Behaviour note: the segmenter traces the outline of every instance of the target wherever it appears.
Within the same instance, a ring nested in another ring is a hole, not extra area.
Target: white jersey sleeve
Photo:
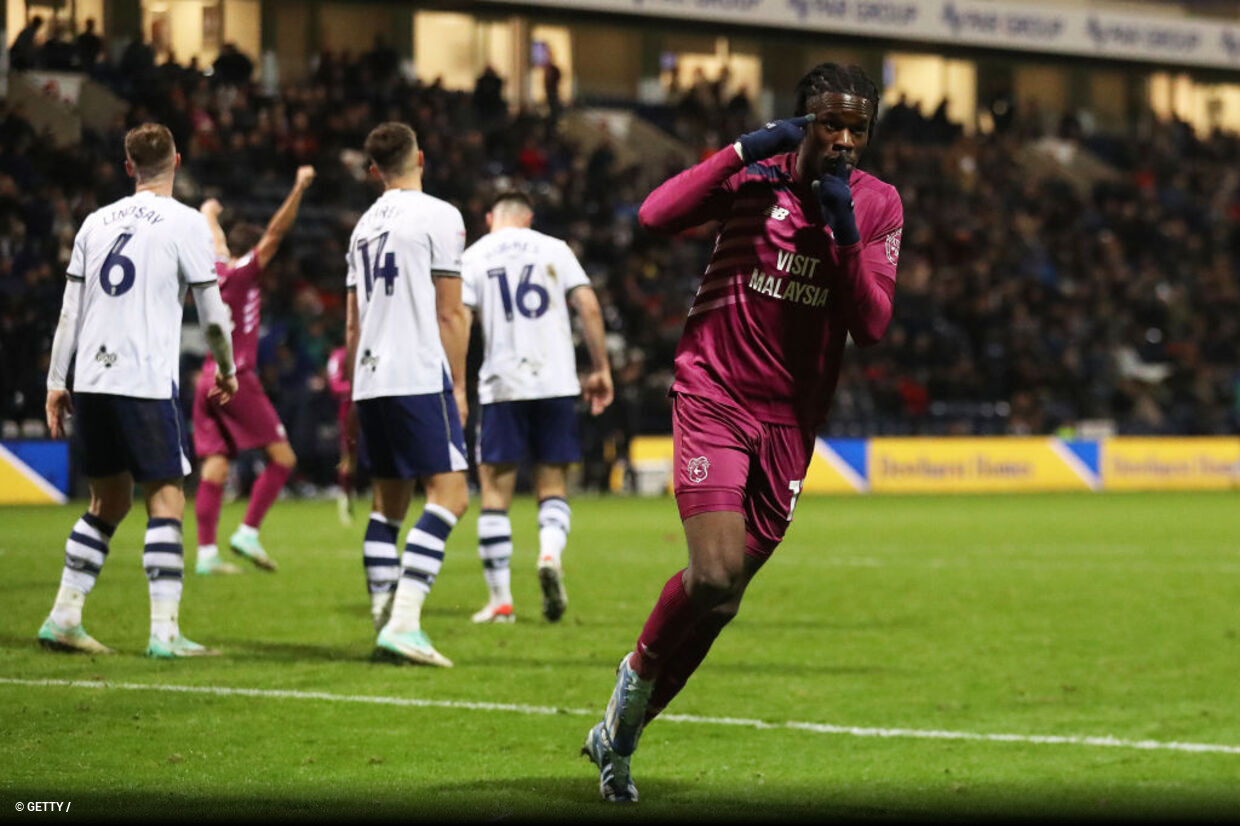
[[[461,262],[466,234],[462,214],[455,208],[445,203],[442,217],[432,225],[430,234],[431,250],[431,272],[437,275],[446,274],[460,275],[462,263]]]
[[[89,215],[76,235],[67,272],[68,277],[74,280],[83,280],[85,269],[85,239],[90,223]]]
[[[554,266],[556,271],[557,279],[566,295],[578,287],[591,285],[590,279],[567,243],[560,241],[555,247],[556,254],[550,266]]]
[[[462,283],[462,301],[465,306],[476,309],[479,302],[481,287],[485,282],[479,279],[485,279],[485,273],[480,271],[477,265],[476,257],[470,256],[467,251],[462,257],[461,273]]]
[[[195,212],[196,220],[192,217],[187,218],[187,234],[178,242],[178,263],[181,279],[187,285],[209,283],[218,279],[214,243],[206,217]]]

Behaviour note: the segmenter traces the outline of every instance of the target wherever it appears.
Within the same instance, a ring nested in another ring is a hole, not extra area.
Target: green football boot
[[[44,648],[57,651],[93,654],[115,654],[113,650],[100,643],[88,634],[80,623],[72,627],[64,627],[57,624],[49,617],[38,631],[37,639]]]

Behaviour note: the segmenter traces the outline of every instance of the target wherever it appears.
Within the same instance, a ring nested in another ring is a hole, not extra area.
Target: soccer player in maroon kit
[[[240,573],[240,569],[219,559],[216,538],[229,460],[245,450],[262,447],[268,463],[254,484],[243,522],[229,540],[231,550],[264,570],[275,571],[277,566],[258,542],[258,527],[287,480],[297,461],[284,429],[254,370],[256,365],[261,303],[260,275],[275,254],[296,217],[302,197],[316,174],[312,166],[299,166],[292,191],[263,231],[252,224],[239,224],[226,237],[217,219],[223,207],[214,199],[207,200],[199,209],[207,218],[216,244],[217,268],[222,296],[232,315],[232,338],[239,388],[233,403],[223,406],[208,397],[217,365],[210,356],[206,357],[196,391],[193,409],[193,434],[196,453],[201,460],[200,480],[195,503],[198,538],[196,574]]]
[[[611,802],[637,801],[629,764],[642,730],[683,687],[725,625],[735,616],[747,584],[779,544],[791,520],[818,429],[826,418],[848,335],[859,347],[877,343],[890,322],[902,223],[902,206],[895,188],[855,168],[873,127],[879,91],[859,67],[824,63],[812,69],[796,86],[796,117],[771,123],[662,184],[643,202],[638,219],[651,232],[676,233],[710,221],[720,221],[718,237],[677,349],[673,385],[674,489],[688,544],[689,565],[669,578],[631,653],[620,662],[616,685],[602,721],[590,729],[583,752],[599,767],[601,795]]]

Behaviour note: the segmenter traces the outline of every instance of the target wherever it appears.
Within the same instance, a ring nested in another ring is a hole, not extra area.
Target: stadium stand
[[[427,159],[426,189],[462,208],[471,242],[485,232],[484,207],[497,189],[520,186],[535,198],[538,228],[569,240],[595,283],[609,332],[618,403],[583,430],[587,486],[605,487],[611,464],[635,433],[667,431],[671,358],[712,237],[702,229],[668,241],[638,229],[636,211],[647,191],[692,158],[703,156],[756,124],[744,92],[725,101],[704,77],[673,106],[625,106],[643,130],[660,129],[668,151],[636,153],[603,132],[587,112],[567,110],[554,129],[545,114],[496,106],[494,86],[481,77],[476,95],[390,72],[379,49],[356,58],[324,53],[309,80],[267,96],[236,67],[206,75],[194,65],[159,64],[137,43],[115,68],[102,60],[90,67],[91,78],[131,104],[105,128],[83,127],[81,143],[64,147],[42,138],[21,103],[0,103],[0,371],[0,419],[6,437],[41,437],[45,374],[62,279],[76,228],[90,211],[128,191],[120,141],[128,125],[156,119],[171,127],[184,158],[178,196],[191,204],[217,196],[227,209],[223,220],[266,220],[286,192],[297,164],[312,163],[320,172],[289,240],[269,269],[259,371],[300,458],[302,483],[327,486],[333,479],[335,414],[323,371],[328,355],[343,337],[343,252],[354,218],[374,196],[359,149],[368,128],[382,119],[404,119],[416,128]],[[1227,134],[1196,135],[1181,122],[1159,123],[1140,137],[1090,134],[1069,115],[1049,134],[1039,118],[1017,116],[991,134],[966,136],[940,110],[927,117],[903,101],[885,111],[865,166],[901,188],[906,218],[895,318],[886,341],[847,360],[828,432],[835,435],[1052,433],[1088,420],[1110,421],[1123,434],[1221,434],[1240,427],[1240,197],[1240,138]],[[201,351],[184,356],[182,388],[192,389]]]

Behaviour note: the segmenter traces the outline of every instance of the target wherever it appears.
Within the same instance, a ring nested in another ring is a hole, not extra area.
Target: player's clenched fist
[[[295,181],[295,185],[303,189],[309,186],[316,174],[314,167],[309,165],[303,165],[297,169]]]
[[[226,376],[221,372],[217,371],[215,375],[215,381],[214,386],[208,393],[208,397],[219,404],[228,404],[237,393],[239,385],[235,374]]]
[[[848,178],[847,160],[842,154],[838,159],[834,168],[812,183],[812,188],[821,206],[825,223],[830,227],[836,243],[841,246],[848,246],[856,243],[860,240],[855,218],[853,200]]]
[[[209,198],[202,203],[199,210],[201,213],[211,218],[218,218],[223,209],[221,204],[216,198]]]
[[[804,116],[769,122],[761,129],[742,135],[737,141],[743,161],[750,163],[768,158],[775,155],[796,150],[804,139],[806,127],[815,119],[815,115],[811,113]]]

